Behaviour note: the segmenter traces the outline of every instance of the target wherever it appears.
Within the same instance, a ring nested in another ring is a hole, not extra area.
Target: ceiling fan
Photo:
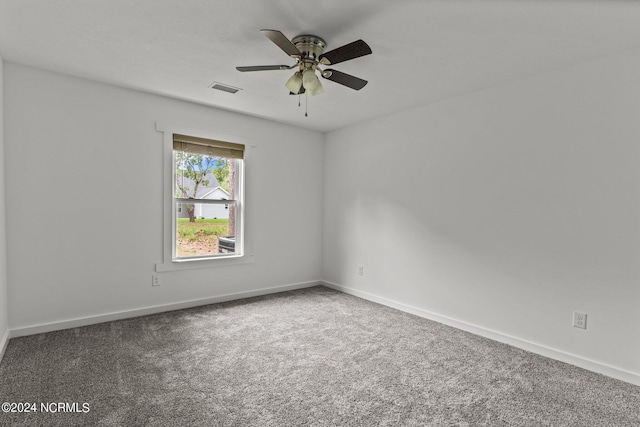
[[[296,64],[288,65],[239,66],[235,68],[241,72],[297,69],[285,84],[292,95],[296,95],[305,93],[313,96],[323,92],[323,88],[316,73],[326,79],[356,90],[362,89],[368,82],[357,77],[329,68],[321,69],[320,66],[329,66],[373,53],[370,48],[363,40],[358,40],[324,53],[327,44],[322,38],[312,35],[299,35],[290,40],[281,32],[276,30],[264,29],[260,31],[288,55],[296,60]]]

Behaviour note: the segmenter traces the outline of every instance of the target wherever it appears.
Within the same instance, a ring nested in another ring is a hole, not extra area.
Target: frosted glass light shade
[[[320,82],[318,79],[317,84],[314,88],[308,89],[306,89],[306,93],[312,96],[314,96],[323,93],[323,87]]]
[[[316,88],[320,83],[318,78],[314,71],[311,69],[307,69],[302,75],[302,83],[306,90],[312,90]]]
[[[295,72],[294,75],[289,78],[285,85],[292,93],[297,94],[299,93],[302,87],[303,81],[302,77],[300,76],[300,72]]]

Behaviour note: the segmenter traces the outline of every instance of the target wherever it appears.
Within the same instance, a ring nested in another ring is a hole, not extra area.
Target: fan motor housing
[[[302,54],[302,61],[307,63],[310,59],[312,63],[317,63],[319,57],[326,47],[326,42],[320,37],[313,35],[300,35],[293,38],[291,41]]]

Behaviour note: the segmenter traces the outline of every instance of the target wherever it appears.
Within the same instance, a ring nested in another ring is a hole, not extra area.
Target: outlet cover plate
[[[573,327],[579,328],[582,329],[586,329],[587,327],[587,314],[585,313],[574,311],[573,316]]]

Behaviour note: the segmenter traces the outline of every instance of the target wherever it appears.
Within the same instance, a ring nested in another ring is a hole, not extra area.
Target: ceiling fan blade
[[[372,51],[368,45],[362,40],[358,40],[320,55],[319,59],[322,64],[331,65],[364,56],[372,53]]]
[[[302,55],[296,46],[281,32],[276,30],[262,29],[261,32],[268,38],[288,55],[294,57],[301,57]]]
[[[355,90],[359,90],[366,86],[368,82],[367,81],[345,73],[335,70],[327,69],[322,71],[321,75],[325,78],[353,89]]]
[[[283,65],[264,65],[262,66],[240,66],[236,67],[237,70],[242,72],[257,71],[281,70],[287,70],[292,68],[291,66]]]

